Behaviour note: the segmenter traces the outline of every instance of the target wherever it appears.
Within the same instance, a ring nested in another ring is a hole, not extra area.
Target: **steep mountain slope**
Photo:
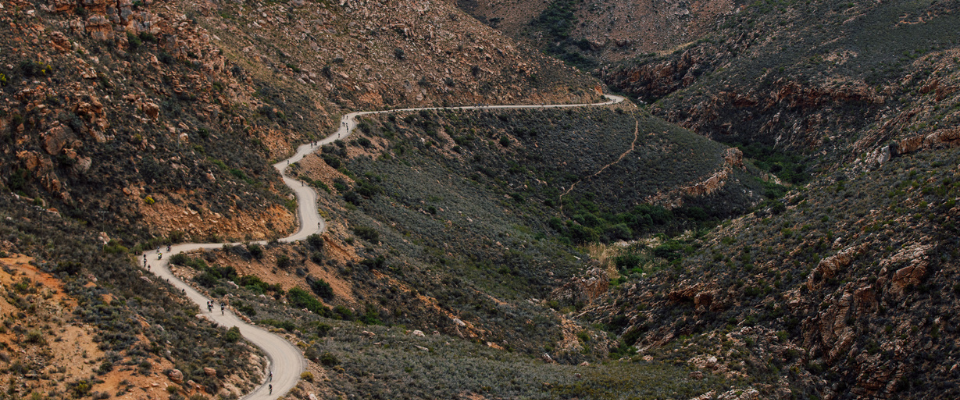
[[[597,98],[597,83],[546,57],[532,54],[441,2],[259,3],[10,1],[0,0],[0,125],[3,256],[13,288],[3,289],[8,303],[4,355],[0,359],[11,379],[9,395],[20,397],[159,395],[235,396],[261,381],[262,359],[234,333],[194,319],[195,310],[163,284],[141,276],[139,251],[172,242],[278,237],[294,227],[293,207],[269,162],[336,125],[340,114],[357,108],[423,104],[512,102],[588,102]],[[56,359],[64,345],[57,340],[71,340],[89,350],[83,362],[81,349],[68,348],[80,357]],[[258,291],[247,288],[241,293],[255,298]],[[37,268],[24,266],[31,258]]]
[[[731,0],[664,1],[638,0],[559,0],[543,1],[521,0],[459,0],[458,5],[475,17],[513,37],[530,42],[549,53],[583,68],[593,69],[598,66],[651,53],[667,52],[695,41],[715,28],[717,21],[728,15],[739,13],[744,2]]]
[[[479,103],[513,101],[585,101],[595,98],[595,84],[543,55],[528,57],[511,42],[442,3],[377,2],[250,4],[87,2],[4,2],[3,18],[2,87],[6,99],[0,111],[0,127],[4,140],[4,186],[60,209],[67,215],[109,228],[119,227],[140,237],[177,231],[176,237],[224,235],[237,239],[269,237],[291,229],[294,217],[286,210],[283,189],[266,162],[290,151],[292,144],[316,138],[319,130],[329,127],[343,110],[399,104]]]
[[[582,315],[618,334],[625,353],[632,344],[641,350],[635,359],[672,360],[700,368],[706,373],[753,380],[764,397],[883,398],[956,398],[956,333],[948,317],[956,307],[956,179],[960,69],[958,1],[875,2],[871,1],[765,2],[736,5],[738,12],[721,15],[716,26],[668,53],[651,53],[599,67],[598,73],[610,87],[649,103],[648,111],[710,138],[741,147],[747,165],[755,165],[796,186],[784,199],[760,205],[751,215],[730,220],[716,229],[671,237],[651,237],[623,246],[595,246],[590,253],[619,273],[614,290],[590,304]],[[572,22],[582,14],[549,12],[556,5],[583,7],[581,2],[553,2],[529,15],[559,15]],[[555,53],[569,62],[585,64],[575,54],[590,55],[589,45],[579,51],[570,45]]]
[[[735,219],[694,242],[696,248],[680,255],[674,267],[640,280],[636,275],[612,291],[606,302],[598,302],[585,313],[620,333],[623,340],[655,358],[681,361],[725,376],[745,376],[770,385],[763,392],[782,396],[788,385],[802,394],[846,398],[955,398],[960,377],[954,367],[960,354],[955,346],[958,332],[951,318],[960,303],[957,283],[957,200],[959,196],[957,169],[960,150],[950,149],[918,153],[895,158],[871,172],[833,174],[818,180],[787,197],[786,206],[756,211],[751,215]],[[651,261],[651,249],[634,251]]]
[[[355,137],[326,147],[289,168],[303,180],[321,189],[321,210],[328,218],[328,232],[305,243],[208,252],[182,272],[219,296],[228,294],[243,302],[240,309],[252,319],[285,329],[309,345],[308,355],[331,380],[318,380],[306,389],[345,395],[379,393],[386,396],[405,382],[413,397],[432,398],[458,393],[475,393],[509,397],[522,396],[607,398],[623,391],[649,397],[665,392],[695,395],[727,387],[719,376],[702,381],[688,379],[687,371],[660,364],[611,364],[594,369],[569,367],[605,360],[615,345],[605,333],[570,318],[569,311],[582,306],[600,292],[576,289],[558,293],[556,289],[583,273],[585,255],[568,244],[610,232],[633,237],[633,233],[695,226],[704,221],[659,206],[615,213],[620,202],[604,199],[620,177],[602,174],[593,176],[597,213],[567,217],[560,208],[560,189],[611,164],[639,156],[659,160],[664,170],[621,186],[639,199],[657,193],[654,183],[684,187],[729,166],[723,147],[625,106],[617,109],[551,110],[425,111],[362,119]],[[715,192],[678,195],[677,200],[716,199],[722,191],[741,193],[747,203],[756,202],[761,193],[744,194],[756,178],[737,167]],[[246,276],[252,273],[271,283],[259,290],[310,312],[285,309],[271,298],[258,299],[229,284],[255,286]],[[492,378],[503,374],[524,376],[507,384],[489,386]],[[587,377],[573,385],[556,379],[573,371]],[[675,385],[650,385],[654,370]],[[680,148],[690,162],[665,157]],[[363,327],[335,322],[350,319]],[[606,276],[592,284],[606,287]],[[302,300],[316,295],[323,303]],[[626,217],[640,217],[627,227]],[[455,348],[468,353],[454,358]],[[573,154],[585,161],[573,164]],[[571,232],[589,233],[585,238]]]
[[[958,47],[960,36],[956,23],[960,2],[848,2],[818,1],[803,5],[786,3],[754,5],[726,18],[722,27],[691,46],[668,55],[643,58],[609,67],[604,77],[612,87],[654,103],[651,111],[698,133],[725,142],[750,143],[805,153],[813,166],[831,170],[886,145],[887,141],[935,135],[934,143],[955,141],[949,131],[957,122]]]
[[[102,234],[92,234],[88,226],[39,208],[32,201],[5,193],[0,199],[1,213],[0,240],[0,308],[5,316],[0,328],[0,362],[4,367],[1,375],[7,384],[3,396],[46,399],[123,396],[175,396],[202,392],[232,396],[243,394],[261,379],[263,359],[256,350],[225,329],[194,317],[198,310],[164,282],[144,276],[144,272],[130,266],[136,262],[126,248]]]

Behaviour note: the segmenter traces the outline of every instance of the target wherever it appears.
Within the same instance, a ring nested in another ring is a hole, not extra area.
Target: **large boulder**
[[[150,118],[156,121],[159,117],[159,113],[160,109],[158,105],[154,103],[150,102],[145,102],[142,106],[143,112]]]
[[[184,378],[183,374],[180,370],[176,369],[173,369],[168,372],[168,378],[172,381],[178,384],[182,384]]]
[[[108,18],[102,15],[91,15],[87,20],[85,24],[85,29],[93,39],[103,41],[112,40],[115,38],[112,25]]]
[[[70,134],[64,129],[62,125],[57,125],[42,134],[44,149],[49,155],[58,155],[70,138]]]

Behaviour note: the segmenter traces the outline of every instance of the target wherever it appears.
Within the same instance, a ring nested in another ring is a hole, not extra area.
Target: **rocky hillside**
[[[0,83],[5,99],[0,109],[0,129],[4,145],[4,186],[77,219],[142,238],[163,234],[181,239],[264,238],[290,231],[294,222],[277,175],[268,164],[291,150],[293,145],[320,137],[345,111],[403,105],[563,101],[591,101],[597,85],[551,59],[524,53],[521,47],[442,3],[381,2],[234,4],[159,2],[4,2],[0,14],[3,22]]]
[[[957,164],[960,149],[922,152],[898,157],[869,172],[842,172],[821,178],[786,197],[785,202],[730,221],[702,237],[682,239],[690,246],[675,255],[644,246],[616,250],[615,262],[626,279],[584,314],[620,333],[623,346],[634,345],[642,356],[688,363],[711,373],[760,381],[767,396],[810,395],[839,398],[956,397],[957,385],[957,331],[951,316],[960,303],[957,281],[957,197]],[[672,266],[649,275],[641,275],[664,264],[659,259],[672,257]]]
[[[421,105],[540,102],[590,102],[598,98],[597,83],[552,59],[530,52],[443,2],[353,2],[225,3],[161,1],[0,1],[0,167],[3,282],[2,366],[11,384],[5,393],[18,398],[141,396],[237,396],[261,381],[259,352],[240,341],[235,332],[218,329],[194,318],[196,311],[162,283],[143,277],[136,256],[140,250],[178,241],[236,241],[278,237],[294,228],[293,204],[270,164],[299,144],[329,132],[343,113],[359,109]]]
[[[769,4],[748,6],[742,13],[726,17],[718,30],[703,37],[694,44],[669,55],[647,57],[610,66],[603,77],[611,86],[653,104],[650,111],[703,135],[728,143],[740,143],[803,152],[811,169],[831,170],[874,152],[895,140],[912,139],[910,150],[956,141],[952,131],[958,120],[958,63],[960,36],[954,27],[960,2],[846,2],[820,1],[809,4]]]
[[[0,375],[7,384],[3,395],[13,398],[61,399],[66,398],[175,397],[200,393],[217,394],[229,397],[247,393],[262,377],[261,367],[266,361],[255,348],[239,340],[239,335],[195,317],[199,310],[165,283],[132,266],[136,261],[127,248],[103,234],[93,234],[86,225],[36,206],[34,201],[5,193],[0,199],[3,223],[0,227],[0,309],[4,316],[0,328]]]
[[[741,3],[730,1],[654,2],[368,0],[259,2],[0,0],[0,259],[1,361],[11,396],[36,398],[150,396],[234,397],[261,380],[261,358],[235,334],[194,318],[196,310],[139,269],[138,251],[171,242],[271,239],[294,229],[294,204],[270,163],[330,131],[349,110],[499,103],[590,102],[599,100],[600,83],[536,49],[594,71],[605,83],[643,103],[583,109],[432,111],[367,116],[350,139],[325,146],[288,170],[316,189],[330,230],[299,243],[246,244],[175,257],[173,271],[252,321],[288,337],[311,362],[291,397],[538,398],[842,398],[957,397],[956,263],[960,98],[958,0],[895,2],[818,0]]]
[[[328,232],[301,243],[237,246],[175,258],[177,272],[213,296],[229,296],[231,306],[251,319],[285,334],[304,346],[314,380],[302,383],[302,394],[352,395],[389,394],[404,385],[413,397],[435,398],[463,392],[493,397],[568,397],[607,398],[623,391],[650,398],[666,392],[694,396],[736,384],[720,376],[690,380],[688,367],[657,362],[600,364],[618,350],[615,336],[571,316],[607,289],[610,283],[603,270],[581,280],[584,269],[595,267],[575,244],[636,238],[651,232],[674,231],[702,227],[758,203],[766,190],[755,173],[747,171],[735,151],[670,125],[631,106],[554,110],[427,111],[364,118],[353,138],[330,145],[290,167],[290,171],[318,189],[322,211],[328,218]],[[656,173],[625,180],[621,175],[641,159],[660,164]],[[728,203],[708,211],[692,204]],[[508,384],[491,384],[505,376],[517,376]],[[657,379],[677,382],[669,386],[650,384]],[[622,205],[627,197],[646,206]],[[576,373],[584,378],[571,382],[568,378]],[[688,155],[684,160],[669,156],[676,153]]]
[[[567,0],[535,1],[531,0],[458,0],[458,5],[479,20],[513,37],[526,41],[565,61],[588,70],[607,64],[648,54],[667,53],[690,44],[713,30],[720,19],[740,12],[744,2],[731,0],[659,1],[643,0],[599,0],[595,1]]]
[[[763,398],[953,398],[957,387],[955,333],[948,318],[956,307],[956,181],[960,68],[956,23],[960,3],[953,1],[889,2],[856,1],[766,2],[732,5],[734,13],[717,13],[716,24],[668,52],[651,52],[600,66],[597,73],[608,85],[644,102],[652,114],[743,150],[745,163],[769,172],[793,187],[784,199],[765,202],[747,216],[732,219],[713,229],[672,236],[656,236],[612,246],[592,246],[589,253],[613,273],[613,288],[575,316],[587,318],[618,335],[621,350],[637,360],[661,360],[685,363],[709,375],[754,381]],[[547,15],[579,23],[562,26],[568,35],[597,22],[580,20],[584,3],[554,1],[526,14],[528,28]],[[574,64],[594,65],[589,42],[578,48],[568,45],[552,53]],[[481,15],[508,8],[504,2],[476,2],[473,8]],[[503,30],[518,29],[514,18]],[[724,397],[719,391],[702,398]]]

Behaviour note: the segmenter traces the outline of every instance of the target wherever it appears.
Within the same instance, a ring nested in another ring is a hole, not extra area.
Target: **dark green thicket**
[[[795,152],[791,152],[781,149],[780,150],[758,143],[735,143],[736,147],[740,149],[743,153],[745,158],[753,160],[754,165],[761,170],[771,173],[775,175],[784,182],[796,185],[801,185],[807,183],[811,177],[811,172],[806,164],[804,156]],[[781,197],[783,194],[771,197]]]

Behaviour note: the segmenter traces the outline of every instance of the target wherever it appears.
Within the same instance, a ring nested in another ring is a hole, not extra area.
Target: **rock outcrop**
[[[596,266],[586,271],[585,276],[573,278],[562,286],[552,291],[549,297],[551,299],[572,303],[576,303],[581,302],[588,303],[601,296],[609,289],[609,279],[605,270]]]
[[[677,208],[683,205],[683,199],[687,197],[704,197],[715,193],[724,187],[734,171],[736,169],[744,170],[742,151],[736,148],[727,148],[722,155],[722,161],[720,169],[694,184],[686,185],[665,192],[661,192],[646,198],[644,202],[652,204],[657,204],[669,209]]]

